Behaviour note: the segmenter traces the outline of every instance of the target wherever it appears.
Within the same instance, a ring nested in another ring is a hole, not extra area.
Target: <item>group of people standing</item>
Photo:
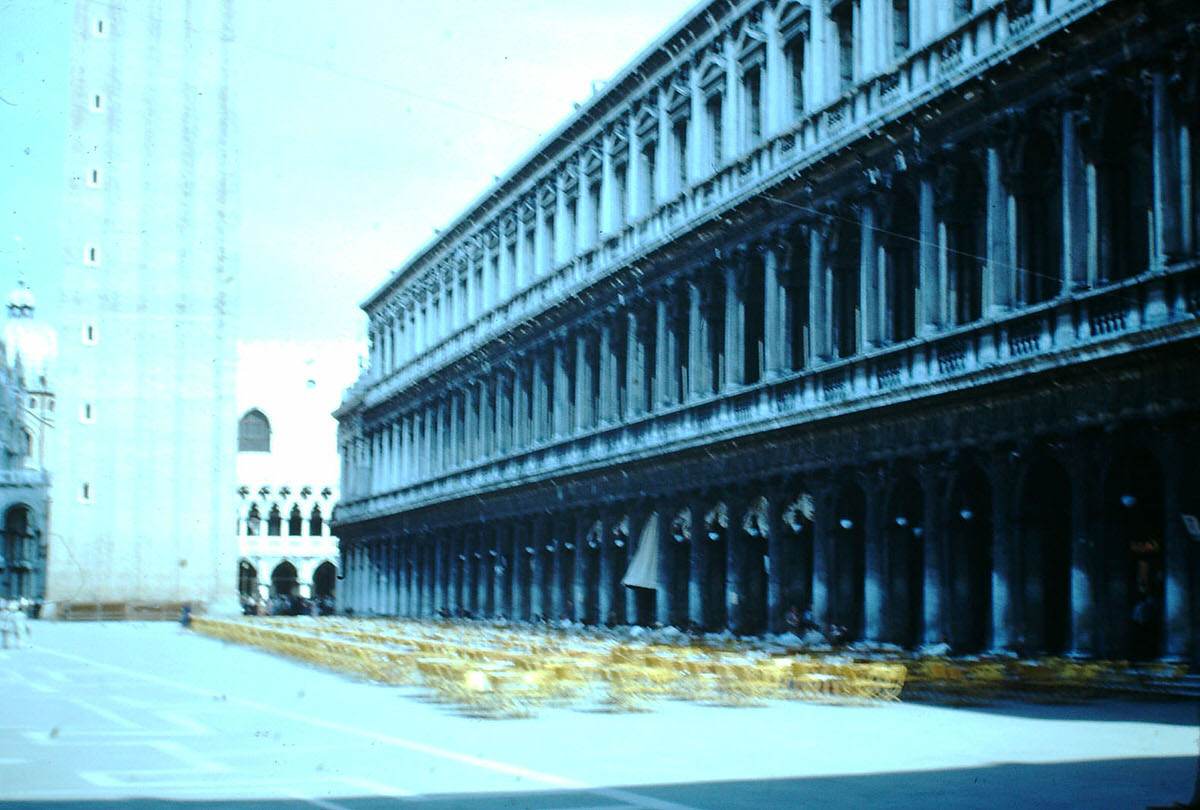
[[[29,644],[31,635],[28,620],[28,612],[32,604],[28,599],[22,598],[14,600],[0,600],[0,643],[4,649],[24,647]]]

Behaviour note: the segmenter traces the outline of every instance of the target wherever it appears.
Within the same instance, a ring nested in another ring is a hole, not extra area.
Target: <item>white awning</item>
[[[658,550],[659,542],[658,515],[655,511],[647,517],[635,553],[621,582],[623,586],[653,589],[658,589]]]

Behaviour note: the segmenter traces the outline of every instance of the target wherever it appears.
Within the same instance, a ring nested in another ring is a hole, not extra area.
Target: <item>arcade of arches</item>
[[[958,653],[988,651],[1150,658],[1194,654],[1196,545],[1188,534],[1187,516],[1200,513],[1200,480],[1192,463],[1200,444],[1194,405],[1200,393],[1183,373],[1189,357],[1156,357],[1143,369],[1126,368],[1111,379],[1064,379],[1048,389],[1026,383],[953,404],[774,435],[590,476],[484,495],[476,503],[443,505],[379,522],[361,536],[342,535],[342,551],[349,577],[343,604],[360,614],[497,616],[612,624],[672,625],[751,634],[787,631],[786,614],[793,605],[821,625],[843,627],[845,637],[914,647],[944,641]],[[643,542],[655,538],[652,590],[620,584]],[[1163,399],[1127,420],[1103,421],[1131,399],[1121,386],[1157,390]],[[1148,421],[1145,414],[1190,399],[1189,411],[1167,420]]]

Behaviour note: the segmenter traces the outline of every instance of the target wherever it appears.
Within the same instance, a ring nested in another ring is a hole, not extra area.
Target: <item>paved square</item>
[[[34,647],[0,652],[0,805],[21,807],[120,806],[187,800],[193,806],[364,808],[386,806],[544,808],[984,807],[1137,807],[1186,799],[1191,792],[1197,754],[1196,707],[1186,703],[1099,702],[1070,706],[1004,705],[966,709],[912,704],[853,706],[781,702],[758,708],[718,708],[670,701],[645,714],[606,714],[569,709],[547,710],[534,719],[484,720],[466,717],[425,698],[421,690],[359,682],[264,653],[184,632],[174,625],[34,623]]]

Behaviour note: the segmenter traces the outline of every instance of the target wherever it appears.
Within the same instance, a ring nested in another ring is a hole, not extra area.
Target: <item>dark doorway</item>
[[[1041,456],[1032,460],[1020,494],[1020,507],[1018,518],[1019,546],[1024,557],[1025,642],[1033,651],[1056,655],[1067,652],[1070,642],[1071,613],[1070,594],[1071,562],[1070,534],[1071,496],[1069,476],[1063,466],[1049,457]]]

